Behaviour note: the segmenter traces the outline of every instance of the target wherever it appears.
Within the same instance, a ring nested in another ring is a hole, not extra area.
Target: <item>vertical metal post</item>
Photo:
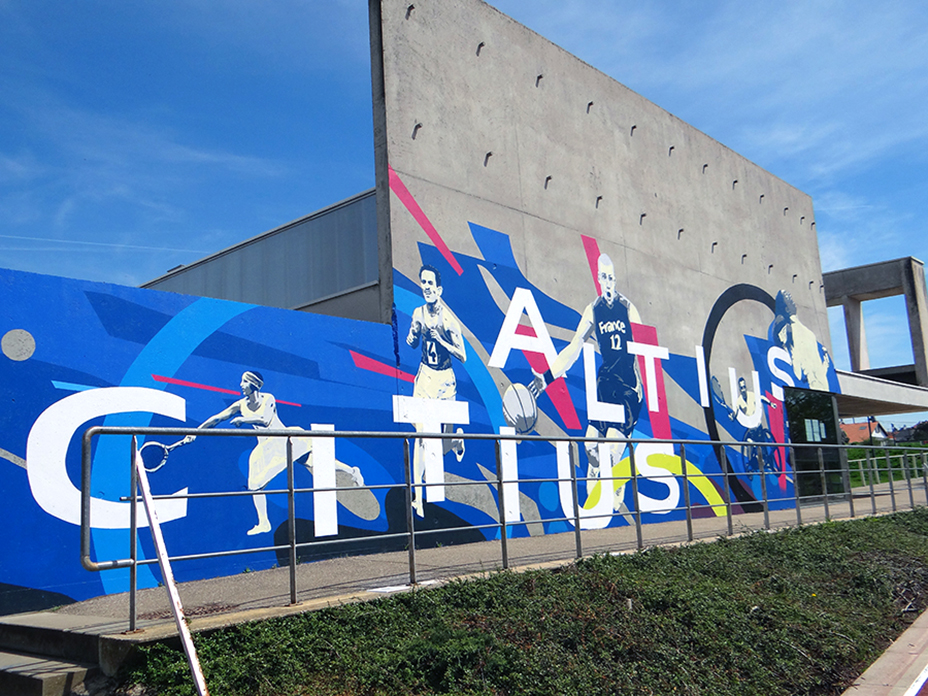
[[[877,511],[875,496],[874,471],[874,462],[871,456],[870,450],[866,450],[865,452],[867,464],[872,514],[875,515]]]
[[[137,631],[137,560],[138,556],[137,511],[138,483],[138,474],[136,466],[136,461],[138,457],[137,436],[133,434],[131,438],[130,493],[131,502],[130,509],[130,554],[131,564],[129,569],[130,581],[129,606],[129,632]]]
[[[838,456],[838,458],[842,480],[842,485],[848,497],[850,518],[856,517],[856,514],[853,491],[850,479],[850,464],[844,466],[844,462],[848,462],[846,448],[839,446],[835,451]]]
[[[897,506],[895,492],[893,471],[892,470],[892,461],[888,450],[884,450],[886,459],[889,477],[889,486],[893,513],[897,511]]]
[[[293,462],[292,439],[287,436],[286,441],[287,473],[288,497],[288,526],[289,560],[290,604],[294,606],[297,602],[297,585],[296,576],[297,554],[297,545],[295,521],[295,476]]]
[[[570,447],[570,471],[573,500],[574,525],[575,543],[575,554],[578,559],[582,557],[582,543],[580,509],[577,477],[576,470],[579,463],[579,449],[575,442],[571,442]],[[584,441],[584,448],[586,444]]]
[[[407,528],[409,536],[408,547],[409,571],[409,583],[413,586],[417,584],[416,570],[416,558],[414,516],[412,505],[412,477],[409,448],[409,438],[404,438],[404,466],[406,490],[406,506]]]
[[[720,445],[721,459],[720,463],[723,474],[723,488],[727,517],[727,529],[729,537],[733,535],[733,515],[731,498],[730,473],[727,464],[727,454],[724,445]]]
[[[639,550],[643,548],[642,523],[639,497],[638,482],[638,475],[635,456],[635,449],[631,442],[629,447],[630,457],[630,465],[632,480],[633,500],[634,498],[636,529],[637,547]]]
[[[687,536],[689,541],[693,541],[694,537],[693,532],[693,525],[691,499],[688,476],[688,470],[686,457],[685,444],[681,442],[680,449],[680,459],[683,478],[685,510],[686,518]]]
[[[770,529],[769,507],[769,502],[767,482],[767,474],[764,468],[763,459],[764,453],[760,452],[760,460],[759,474],[761,478],[761,485],[762,501],[764,521],[764,528],[768,530]]]
[[[928,456],[924,451],[921,455],[922,463],[922,475],[925,489],[926,497],[926,504],[928,504]]]
[[[504,496],[504,485],[502,464],[501,441],[497,438],[495,441],[495,450],[498,492],[498,505],[500,525],[502,566],[505,570],[509,568],[507,529]]]
[[[915,509],[914,495],[912,487],[912,483],[910,467],[909,453],[904,453],[902,456],[902,460],[908,491],[910,502],[910,508]]]
[[[824,464],[823,451],[821,447],[817,447],[817,452],[820,468],[820,477],[822,489],[823,499],[826,521],[830,521],[830,515],[828,495],[827,487],[827,483]]]
[[[801,527],[802,525],[801,500],[800,491],[798,470],[796,466],[796,461],[795,450],[791,445],[787,450],[789,455],[790,463],[793,473],[794,496],[797,521],[797,526]]]

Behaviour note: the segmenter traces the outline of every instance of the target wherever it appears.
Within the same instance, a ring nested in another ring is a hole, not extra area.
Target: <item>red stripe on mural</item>
[[[241,392],[213,386],[152,374],[152,379],[159,382],[192,388],[240,396]],[[276,403],[292,406],[301,407],[301,404],[277,399],[275,398]]]
[[[597,241],[593,238],[581,234],[581,238],[588,261],[596,290],[598,296],[602,293],[598,278],[598,261],[600,253]]]
[[[545,391],[558,413],[567,429],[578,430],[582,427],[563,377],[559,377],[547,387]],[[543,354],[535,352],[522,350],[533,371],[543,373],[549,368],[547,360]],[[517,334],[535,337],[535,332],[531,327],[519,325],[515,328]]]
[[[660,439],[671,439],[672,435],[666,398],[664,375],[660,360],[655,359],[655,378],[658,404],[648,404],[649,414],[653,437]],[[659,345],[657,337],[656,327],[632,323],[632,329],[633,337],[636,342],[655,346]],[[648,391],[647,375],[644,356],[638,356],[638,364],[646,395]],[[651,410],[651,406],[656,406],[656,410]]]
[[[389,365],[349,350],[356,367],[383,375],[401,379],[414,384],[415,377],[412,375]]]
[[[776,399],[771,392],[765,392],[766,397],[770,403],[767,411],[768,423],[774,442],[781,443],[785,443],[784,407],[782,402]],[[779,468],[778,483],[781,490],[785,491],[787,483],[786,478],[786,467],[785,463],[786,449],[777,447],[775,450],[774,456]]]
[[[420,226],[438,250],[459,276],[463,274],[463,270],[442,238],[392,167],[388,166],[390,188],[396,195]]]

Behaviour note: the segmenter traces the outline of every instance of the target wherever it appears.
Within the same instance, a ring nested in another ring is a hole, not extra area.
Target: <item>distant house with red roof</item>
[[[879,422],[875,420],[870,422],[856,423],[841,423],[840,428],[851,444],[866,442],[872,437],[874,443],[881,443],[889,440],[890,438],[886,431]]]

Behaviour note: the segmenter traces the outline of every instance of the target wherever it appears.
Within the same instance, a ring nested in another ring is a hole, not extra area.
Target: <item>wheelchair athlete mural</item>
[[[636,500],[631,489],[631,439],[690,438],[707,442],[685,449],[693,502],[705,505],[703,514],[725,515],[714,441],[722,435],[758,444],[727,453],[737,477],[732,488],[736,504],[756,501],[760,476],[773,476],[779,485],[770,487],[783,506],[791,504],[790,473],[781,457],[765,444],[785,441],[782,386],[838,389],[834,368],[784,292],[775,298],[754,286],[735,286],[719,296],[695,355],[670,354],[633,304],[634,288],[618,290],[612,261],[591,237],[578,237],[590,264],[590,303],[578,311],[541,292],[521,273],[505,233],[469,223],[479,256],[467,256],[432,243],[420,243],[414,278],[394,272],[396,322],[393,327],[221,301],[0,270],[6,306],[0,331],[6,337],[0,365],[3,395],[0,477],[7,495],[0,519],[9,534],[0,554],[0,612],[18,611],[128,589],[126,572],[87,573],[79,565],[74,532],[80,518],[80,433],[91,425],[245,427],[254,438],[187,437],[151,479],[156,492],[170,495],[228,490],[254,493],[226,499],[161,500],[166,540],[174,555],[265,546],[286,541],[286,496],[266,494],[285,487],[283,441],[270,441],[260,431],[289,428],[302,433],[292,441],[298,487],[333,488],[297,498],[298,539],[337,538],[328,553],[388,549],[402,542],[379,542],[375,534],[406,530],[402,441],[314,437],[321,430],[409,431],[413,438],[413,478],[418,529],[435,530],[434,544],[479,540],[499,534],[479,527],[499,520],[495,447],[488,441],[462,442],[464,431],[604,436],[613,440],[581,449],[540,441],[508,442],[502,449],[503,466],[520,481],[506,486],[506,513],[513,536],[570,531],[574,506],[571,471],[590,481],[577,492],[583,529],[631,524],[630,511],[640,510],[645,522],[678,516],[683,482],[679,451],[666,444],[645,441],[634,448],[640,486]],[[128,441],[111,436],[94,441],[93,459],[92,541],[97,560],[124,558],[128,548]],[[742,336],[753,366],[750,377],[729,371],[727,400],[712,369],[712,348],[720,317],[744,301],[763,303],[772,313],[767,336]],[[177,578],[187,580],[270,566],[287,560],[272,552],[178,564]],[[670,418],[665,380],[673,380],[706,414],[706,426]],[[139,576],[142,587],[157,584],[156,572],[146,565]],[[143,555],[153,553],[146,529],[139,532]],[[414,432],[447,433],[444,439],[415,438]]]

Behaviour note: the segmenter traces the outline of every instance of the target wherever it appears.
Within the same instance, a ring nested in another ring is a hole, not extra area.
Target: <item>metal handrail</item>
[[[506,484],[554,482],[570,484],[574,508],[564,517],[545,517],[545,522],[571,522],[574,528],[576,557],[582,557],[582,521],[630,514],[635,525],[637,548],[643,548],[642,512],[638,503],[633,510],[582,516],[578,483],[615,481],[610,471],[601,471],[599,477],[577,476],[578,443],[671,444],[679,454],[682,473],[648,474],[648,480],[683,478],[683,504],[665,510],[685,512],[687,540],[692,541],[694,511],[723,507],[729,535],[733,534],[733,506],[758,506],[763,513],[764,529],[770,529],[770,499],[767,488],[767,475],[791,475],[795,490],[792,499],[776,498],[794,504],[798,525],[802,525],[802,505],[821,502],[827,519],[831,519],[831,506],[836,494],[829,491],[828,479],[841,474],[842,496],[847,496],[851,518],[856,516],[848,473],[851,465],[827,468],[824,453],[830,450],[865,449],[868,472],[859,465],[863,483],[869,484],[872,514],[876,514],[876,485],[887,471],[893,511],[897,509],[894,475],[901,472],[911,507],[915,508],[913,462],[919,458],[926,502],[928,502],[928,449],[909,448],[902,456],[893,451],[900,447],[756,442],[642,438],[622,440],[600,437],[470,433],[453,433],[455,439],[495,442],[498,522],[470,526],[474,529],[499,529],[502,568],[509,568],[508,529],[529,522],[506,520]],[[407,531],[380,534],[371,538],[383,539],[408,538],[409,584],[417,584],[416,539],[448,530],[417,530],[412,509],[413,488],[472,486],[472,481],[448,481],[438,484],[412,481],[410,440],[450,438],[450,433],[417,433],[388,431],[260,430],[260,437],[286,438],[287,466],[287,487],[283,489],[194,493],[156,496],[152,499],[189,499],[282,494],[288,497],[288,544],[206,552],[169,557],[171,562],[287,550],[290,558],[290,604],[297,603],[296,569],[298,549],[344,543],[344,539],[327,539],[296,543],[294,496],[299,493],[339,491],[344,488],[295,487],[292,438],[390,439],[403,441],[405,482],[362,486],[361,490],[405,489]],[[130,457],[132,494],[122,499],[131,502],[129,558],[96,561],[91,558],[91,458],[93,438],[110,435],[137,436],[255,437],[255,430],[94,426],[85,431],[82,441],[81,502],[81,563],[87,570],[98,571],[120,568],[130,568],[130,631],[136,627],[137,567],[156,563],[158,559],[137,559],[137,477]],[[502,443],[506,441],[568,442],[571,450],[570,478],[548,477],[504,478],[502,466]],[[716,448],[721,464],[719,472],[699,472],[699,476],[714,482],[724,503],[692,503],[690,485],[694,475],[686,458],[686,446],[710,446]],[[787,472],[765,471],[761,460],[759,472],[736,472],[729,467],[726,448],[748,445],[780,450],[791,471]],[[732,479],[760,473],[761,500],[737,502],[732,501]],[[636,447],[629,447],[630,479],[633,500],[638,501],[640,472],[636,460]],[[814,470],[796,470],[796,450],[812,450],[819,466]],[[817,476],[822,494],[801,495],[799,477]],[[894,467],[891,458],[900,458],[900,467]],[[885,469],[879,466],[880,455],[886,463]]]

